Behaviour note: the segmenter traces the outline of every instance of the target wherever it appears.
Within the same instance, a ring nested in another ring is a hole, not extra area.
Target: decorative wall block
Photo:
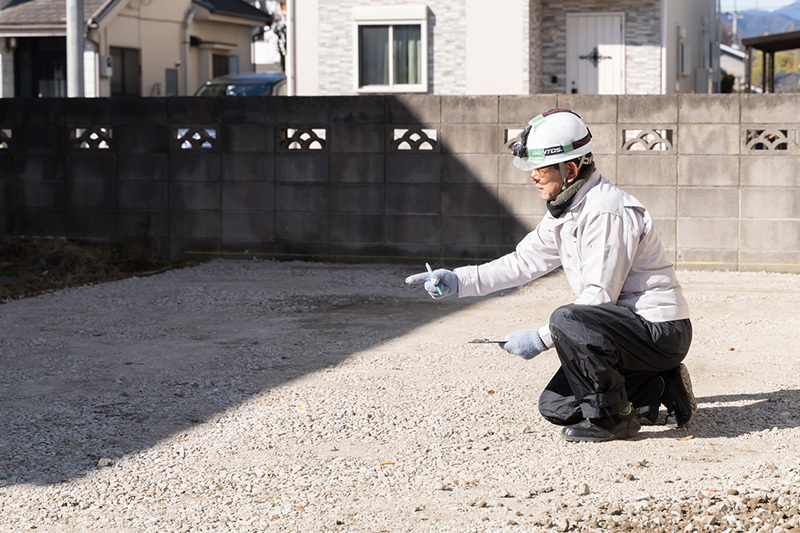
[[[655,128],[651,129],[622,129],[622,151],[637,152],[651,152],[655,151],[664,152],[670,152],[674,150],[674,142],[673,144],[674,133],[672,129],[662,129]]]
[[[503,153],[507,153],[512,148],[515,143],[521,142],[521,135],[524,129],[518,128],[514,129],[504,129],[504,149]]]
[[[183,150],[202,150],[215,148],[217,141],[217,133],[215,128],[197,127],[188,127],[184,128],[173,128],[173,141]]]
[[[439,149],[438,132],[436,129],[429,129],[416,127],[410,128],[394,128],[390,145],[392,150],[401,151],[435,151]]]
[[[327,128],[282,128],[280,131],[280,147],[285,150],[301,150],[305,151],[312,150],[324,150],[326,146],[326,142]]]
[[[11,129],[7,128],[0,128],[0,150],[5,149],[10,149],[12,145],[12,140],[13,134]]]
[[[773,128],[766,128],[762,129],[747,129],[745,135],[745,143],[747,151],[785,151],[794,150],[795,146],[796,130]]]
[[[112,128],[108,127],[90,126],[85,128],[77,127],[70,129],[70,138],[72,149],[101,150],[111,149],[112,140]]]

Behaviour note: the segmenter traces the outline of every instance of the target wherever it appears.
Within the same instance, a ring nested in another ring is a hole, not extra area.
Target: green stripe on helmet
[[[545,161],[545,153],[543,149],[528,149],[528,160],[536,162]]]
[[[535,130],[545,122],[546,120],[544,116],[540,114],[535,117],[529,121],[529,123],[532,127]]]

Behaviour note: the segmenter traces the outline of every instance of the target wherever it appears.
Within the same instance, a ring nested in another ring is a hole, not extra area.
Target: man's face
[[[558,164],[556,164],[536,169],[531,172],[531,179],[536,185],[542,199],[546,201],[553,201],[561,191],[563,184],[560,173]]]

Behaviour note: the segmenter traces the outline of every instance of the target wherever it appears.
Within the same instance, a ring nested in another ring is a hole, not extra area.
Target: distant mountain
[[[794,20],[800,22],[800,0],[799,0],[788,6],[775,11],[772,13],[778,13],[783,16],[785,16]],[[800,29],[800,24],[798,24],[798,29]]]
[[[774,11],[750,10],[739,12],[738,31],[740,39],[759,36],[767,34],[773,34],[794,31],[800,31],[800,0],[798,0],[791,5]],[[727,12],[721,14],[722,21],[730,27],[733,21],[733,13]]]

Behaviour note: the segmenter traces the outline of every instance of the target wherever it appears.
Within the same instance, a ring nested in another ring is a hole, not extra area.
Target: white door
[[[567,14],[567,94],[625,94],[624,76],[625,58],[624,31],[624,13],[605,13],[592,15],[578,14]]]

